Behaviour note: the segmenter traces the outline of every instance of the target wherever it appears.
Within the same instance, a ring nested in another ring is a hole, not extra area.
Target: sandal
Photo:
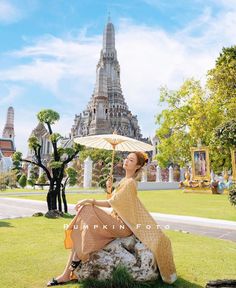
[[[73,271],[78,267],[81,262],[81,260],[78,261],[72,260],[70,266],[69,270],[70,269],[72,271]]]
[[[63,285],[67,283],[68,282],[59,282],[54,278],[49,282],[47,283],[47,287],[55,286],[59,285]]]
[[[58,282],[58,279],[57,281],[54,277],[50,282],[47,283],[47,287],[62,285],[63,285],[76,281],[77,283],[78,279],[79,278],[73,278],[65,282]]]

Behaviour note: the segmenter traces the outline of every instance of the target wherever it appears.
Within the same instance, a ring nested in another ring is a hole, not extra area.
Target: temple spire
[[[111,23],[111,21],[110,10],[108,13],[108,18],[107,23]]]
[[[128,107],[121,89],[120,80],[120,66],[117,57],[117,53],[115,47],[115,29],[108,14],[108,19],[103,32],[103,46],[101,50],[99,62],[98,61],[96,72],[96,84],[91,99],[88,104],[86,109],[80,114],[75,116],[74,125],[72,126],[71,133],[72,137],[99,134],[109,134],[116,130],[118,134],[128,136],[137,139],[141,139],[142,135],[138,123],[137,116],[132,114]]]
[[[6,122],[3,132],[2,136],[4,137],[2,138],[9,138],[14,140],[15,133],[14,132],[14,111],[13,107],[9,107],[8,109]]]
[[[115,30],[113,24],[111,22],[110,16],[108,16],[108,22],[106,26],[105,27],[103,35],[103,52],[114,52],[115,50]]]

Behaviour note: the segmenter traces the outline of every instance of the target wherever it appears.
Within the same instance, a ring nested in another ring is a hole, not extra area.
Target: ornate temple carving
[[[120,66],[117,57],[117,52],[115,46],[115,33],[114,26],[109,19],[108,22],[104,29],[103,40],[103,47],[101,51],[99,60],[96,71],[96,82],[94,90],[90,100],[85,110],[80,114],[75,116],[74,123],[71,130],[71,137],[102,134],[108,134],[116,130],[118,134],[138,139],[143,138],[138,124],[137,116],[133,115],[129,109],[122,92],[120,81]]]

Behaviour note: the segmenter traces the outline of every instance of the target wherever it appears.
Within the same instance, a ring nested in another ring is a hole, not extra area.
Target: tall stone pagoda
[[[117,57],[117,52],[115,46],[115,32],[114,27],[109,18],[105,27],[103,37],[103,47],[101,51],[99,60],[96,71],[96,84],[91,98],[85,110],[78,115],[75,115],[74,124],[71,130],[71,137],[104,134],[109,134],[116,130],[118,134],[138,139],[142,139],[142,135],[138,123],[137,116],[132,115],[124,98],[121,87],[120,80],[120,66]]]
[[[7,113],[7,117],[5,127],[4,126],[2,137],[8,139],[12,139],[14,141],[15,134],[14,129],[14,111],[13,107],[9,107]]]
[[[15,136],[14,127],[14,111],[13,107],[9,107],[7,113],[6,122],[3,130],[2,137],[0,137],[0,173],[5,172],[11,169],[12,165],[12,160],[11,158],[15,151],[15,145],[14,140]]]

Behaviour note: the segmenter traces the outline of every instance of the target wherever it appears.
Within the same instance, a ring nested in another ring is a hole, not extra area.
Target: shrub
[[[19,185],[23,188],[26,186],[27,182],[27,178],[25,174],[22,174],[18,181]]]
[[[230,203],[234,206],[236,206],[236,185],[234,185],[230,188],[229,193],[229,199]]]

